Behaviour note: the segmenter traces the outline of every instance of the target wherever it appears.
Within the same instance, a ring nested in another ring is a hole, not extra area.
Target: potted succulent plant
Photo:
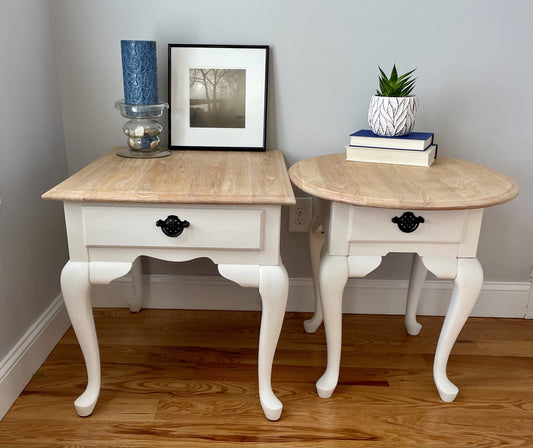
[[[409,134],[414,128],[415,122],[418,111],[418,102],[417,97],[411,94],[415,84],[415,79],[411,76],[416,69],[410,71],[398,77],[397,69],[394,64],[390,76],[387,76],[382,69],[378,66],[380,72],[379,83],[379,89],[371,99],[368,114],[369,125],[374,133],[381,136],[399,136]]]

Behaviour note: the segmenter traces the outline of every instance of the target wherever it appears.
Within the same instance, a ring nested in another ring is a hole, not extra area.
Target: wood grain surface
[[[86,385],[85,366],[73,332],[69,330],[0,423],[0,447],[344,447],[531,447],[533,443],[533,321],[520,319],[469,318],[450,357],[448,373],[461,390],[455,402],[446,404],[439,399],[432,377],[432,360],[443,318],[421,316],[422,333],[415,337],[406,335],[401,316],[344,315],[343,347],[339,385],[331,399],[321,399],[316,395],[315,384],[326,364],[325,336],[322,328],[315,334],[305,334],[302,325],[304,313],[287,313],[274,364],[272,382],[275,391],[284,404],[283,414],[278,422],[267,421],[260,407],[257,386],[257,350],[260,312],[145,310],[135,314],[125,310],[96,309],[94,313],[102,357],[102,391],[93,416],[78,418],[72,403]]]
[[[320,198],[357,205],[374,207],[408,209],[458,209],[481,208],[500,204],[510,201],[518,194],[519,190],[515,182],[501,173],[474,163],[452,158],[439,157],[431,167],[421,167],[345,161],[345,153],[325,155],[303,160],[290,167],[289,174],[292,182],[300,189]]]
[[[170,203],[253,204],[294,204],[295,200],[282,153],[276,149],[263,152],[237,151],[171,151],[171,155],[163,158],[144,159],[123,158],[115,155],[120,148],[115,148],[44,194],[41,198],[66,201],[129,202]]]

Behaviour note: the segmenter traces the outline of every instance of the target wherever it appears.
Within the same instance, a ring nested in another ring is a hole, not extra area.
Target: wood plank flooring
[[[327,360],[323,327],[315,334],[305,334],[301,321],[310,315],[287,312],[273,368],[273,388],[284,404],[281,420],[272,423],[264,417],[258,399],[256,362],[260,314],[255,312],[160,310],[145,310],[135,315],[126,310],[96,309],[95,317],[102,359],[102,391],[93,415],[83,419],[76,415],[72,402],[85,388],[87,375],[73,330],[68,331],[0,424],[0,447],[232,447],[532,447],[533,440],[533,322],[520,319],[470,318],[460,336],[449,361],[448,374],[461,390],[454,403],[444,403],[439,398],[432,379],[432,360],[443,318],[420,317],[424,329],[416,338],[405,333],[402,316],[377,316],[345,315],[343,319],[343,350],[339,385],[330,400],[317,397],[314,384],[323,372]]]

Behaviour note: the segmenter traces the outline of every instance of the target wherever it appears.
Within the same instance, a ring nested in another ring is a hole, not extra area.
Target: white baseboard
[[[40,367],[70,325],[69,319],[61,295],[59,295],[4,358],[0,362],[0,421],[16,399],[24,389],[35,373]]]
[[[221,277],[208,276],[144,275],[144,308],[170,309],[174,308],[187,309],[261,310],[261,303],[259,294],[256,288],[243,288]],[[349,279],[344,295],[343,308],[345,313],[364,314],[404,314],[408,280],[398,280]],[[481,291],[479,299],[471,315],[481,317],[524,318],[527,313],[530,289],[530,284],[526,282],[485,282]],[[452,281],[425,281],[419,308],[420,315],[445,315],[450,298],[453,285]],[[109,285],[93,287],[93,307],[126,307],[132,292],[131,278],[127,276],[113,282]],[[310,312],[314,311],[314,292],[312,280],[308,278],[291,278],[287,311]]]
[[[526,313],[525,319],[533,319],[533,287],[530,287],[529,297]]]

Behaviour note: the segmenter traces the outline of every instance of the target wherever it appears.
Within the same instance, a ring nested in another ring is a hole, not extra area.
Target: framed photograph
[[[169,149],[255,150],[264,151],[266,147],[267,90],[269,46],[237,46],[168,44],[169,66]]]

